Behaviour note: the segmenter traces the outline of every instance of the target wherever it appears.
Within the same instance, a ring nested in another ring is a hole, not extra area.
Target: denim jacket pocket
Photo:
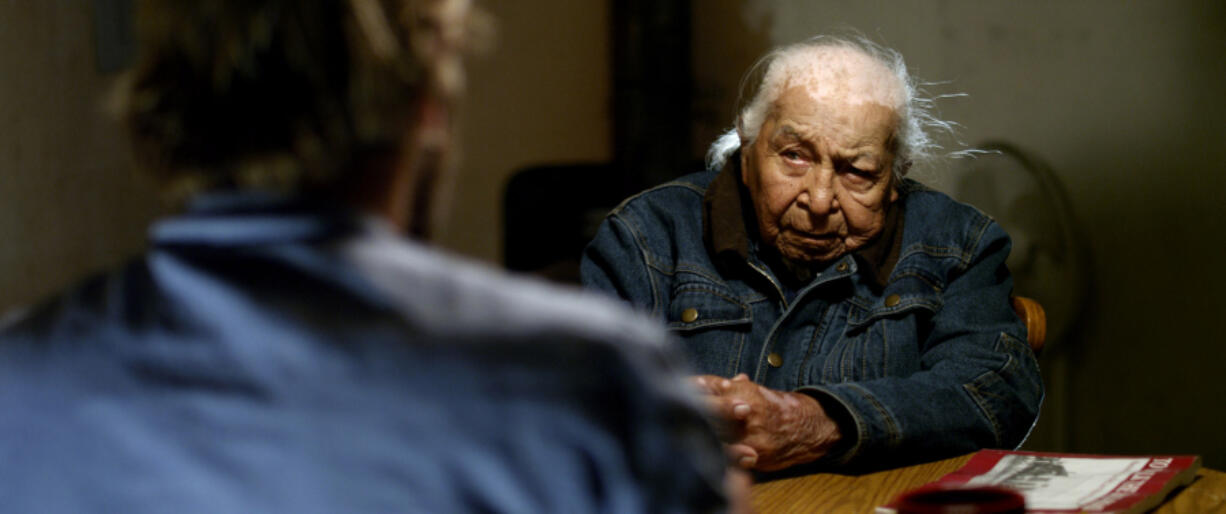
[[[687,284],[673,290],[668,308],[665,313],[669,327],[679,336],[686,348],[685,353],[694,371],[700,373],[732,376],[740,365],[747,337],[752,327],[752,316],[750,306],[732,295],[706,284]]]
[[[847,319],[846,334],[849,336],[882,319],[889,318],[900,318],[915,314],[929,316],[941,310],[943,301],[936,293],[893,293],[887,292],[883,297],[870,299],[861,297],[851,299]]]
[[[822,381],[830,382],[863,381],[889,376],[907,376],[914,372],[920,359],[919,337],[928,321],[942,306],[941,298],[929,287],[927,292],[918,287],[908,291],[906,287],[889,289],[880,297],[857,297],[849,300],[846,325],[841,338],[831,350],[821,372]]]
[[[666,314],[669,328],[682,332],[709,328],[752,323],[751,311],[748,305],[731,294],[722,292],[713,287],[702,285],[688,285],[679,287],[673,291]]]

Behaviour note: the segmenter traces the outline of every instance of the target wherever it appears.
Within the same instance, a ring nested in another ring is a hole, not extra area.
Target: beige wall
[[[493,263],[502,261],[502,192],[513,171],[536,164],[611,160],[611,149],[609,7],[606,1],[518,0],[514,2],[486,2],[482,3],[498,20],[497,44],[489,55],[473,60],[470,70],[469,92],[461,121],[463,153],[457,192],[449,221],[438,239],[443,246]]]
[[[133,176],[126,147],[115,126],[101,115],[102,98],[110,78],[96,72],[90,2],[53,1],[49,2],[0,2],[0,127],[0,209],[0,310],[47,295],[84,274],[113,264],[140,250],[144,243],[144,226],[158,207],[149,188]]]
[[[1226,260],[1226,164],[1226,103],[1222,92],[1226,71],[1226,5],[1219,2],[1123,2],[1104,0],[1017,2],[991,1],[870,1],[762,0],[758,4],[773,13],[768,28],[772,42],[791,42],[828,29],[849,25],[903,52],[914,72],[925,79],[953,81],[939,90],[969,92],[969,98],[944,102],[943,115],[966,126],[961,135],[968,143],[1000,137],[1032,151],[1049,162],[1071,193],[1075,213],[1085,225],[1097,287],[1090,295],[1084,331],[1077,340],[1057,341],[1040,361],[1049,369],[1068,369],[1052,386],[1068,418],[1057,427],[1060,416],[1048,411],[1036,431],[1036,445],[1095,452],[1187,452],[1204,454],[1208,466],[1226,467],[1226,416],[1222,408],[1226,392],[1226,347],[1221,340],[1220,320],[1226,312],[1226,277],[1217,266]],[[729,68],[729,77],[738,77],[742,70]]]

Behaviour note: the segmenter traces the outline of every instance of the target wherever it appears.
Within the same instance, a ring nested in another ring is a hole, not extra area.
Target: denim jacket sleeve
[[[959,263],[937,281],[945,283],[939,295],[941,303],[919,340],[921,347],[919,371],[909,376],[891,376],[868,381],[805,386],[801,390],[846,408],[855,426],[842,455],[833,456],[838,463],[861,462],[904,463],[965,453],[988,447],[1013,449],[1022,443],[1036,420],[1043,393],[1037,362],[1025,339],[1025,329],[1008,304],[1013,282],[1005,266],[1010,244],[1008,237],[996,223],[984,217],[977,233],[978,238],[965,247],[970,252],[924,252],[923,258],[955,259]]]

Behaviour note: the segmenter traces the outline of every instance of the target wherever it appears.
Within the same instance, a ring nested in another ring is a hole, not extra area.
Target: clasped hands
[[[704,395],[708,408],[725,421],[728,429],[720,435],[726,445],[726,450],[733,462],[744,468],[765,471],[773,471],[812,461],[826,454],[841,437],[837,424],[829,418],[817,400],[805,394],[775,390],[753,383],[746,374],[739,374],[730,379],[712,375],[693,376],[693,381]]]

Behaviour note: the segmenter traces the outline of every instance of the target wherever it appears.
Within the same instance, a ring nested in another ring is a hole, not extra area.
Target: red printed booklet
[[[1141,513],[1156,507],[1176,488],[1191,483],[1201,466],[1200,456],[1186,455],[1150,456],[1115,456],[994,450],[983,450],[976,453],[962,468],[939,479],[936,483],[973,486],[995,485],[1008,487],[1019,491],[1025,498],[1028,513]],[[876,509],[878,514],[895,513],[894,503]]]

